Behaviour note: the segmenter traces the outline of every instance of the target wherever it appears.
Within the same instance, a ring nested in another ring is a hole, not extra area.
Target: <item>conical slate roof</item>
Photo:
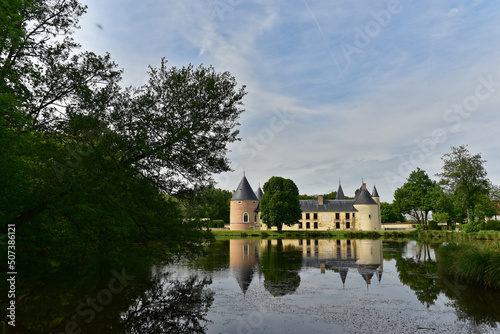
[[[376,188],[375,185],[374,185],[372,193],[372,197],[380,197]]]
[[[259,201],[262,198],[263,194],[263,192],[260,186],[259,187],[255,192],[255,194]]]
[[[363,190],[363,186],[362,184],[358,191],[355,195],[354,199],[357,200],[358,198],[361,194]]]
[[[231,201],[240,200],[258,200],[257,196],[256,195],[253,191],[250,185],[245,176],[244,175],[238,186],[231,199]]]
[[[338,192],[337,190],[336,198],[334,199],[339,200],[345,200],[345,196],[342,188],[339,182]]]
[[[372,197],[366,189],[361,188],[361,189],[358,193],[354,202],[354,205],[363,204],[373,204],[377,205],[377,204],[373,199]]]

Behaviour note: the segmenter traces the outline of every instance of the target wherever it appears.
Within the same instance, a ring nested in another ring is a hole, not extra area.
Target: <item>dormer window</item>
[[[236,202],[239,204],[240,204],[243,202],[241,201]]]

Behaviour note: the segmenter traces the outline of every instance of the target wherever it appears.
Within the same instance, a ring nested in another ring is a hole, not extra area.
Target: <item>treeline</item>
[[[492,184],[487,177],[487,172],[483,165],[486,161],[481,158],[481,153],[472,155],[465,146],[451,147],[451,152],[442,156],[443,164],[441,173],[436,174],[440,179],[436,181],[430,178],[425,171],[419,168],[410,173],[406,183],[395,191],[393,204],[389,206],[393,214],[409,214],[423,229],[438,228],[437,222],[445,222],[450,227],[467,222],[462,228],[468,232],[476,232],[482,229],[500,230],[500,225],[498,221],[488,222],[488,218],[500,214],[500,188]],[[433,220],[429,220],[431,213]]]
[[[245,91],[228,72],[219,73],[212,67],[167,67],[167,60],[161,59],[159,67],[149,67],[149,81],[144,86],[123,88],[120,84],[122,72],[108,54],[98,55],[88,51],[81,51],[71,36],[86,8],[75,0],[51,1],[1,1],[0,16],[0,113],[0,220],[3,228],[11,224],[16,228],[16,245],[21,263],[39,262],[53,266],[68,264],[77,265],[122,256],[135,247],[152,246],[160,247],[162,254],[181,254],[199,251],[201,242],[212,238],[199,220],[188,218],[204,216],[225,219],[227,213],[210,211],[198,202],[199,196],[207,196],[214,201],[225,201],[228,193],[220,193],[211,187],[213,174],[229,171],[226,145],[237,140],[237,127]]]

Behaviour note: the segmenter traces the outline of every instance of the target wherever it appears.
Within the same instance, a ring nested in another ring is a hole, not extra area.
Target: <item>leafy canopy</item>
[[[283,225],[292,226],[298,223],[302,213],[298,197],[299,195],[298,188],[292,180],[274,176],[265,183],[263,187],[264,194],[259,203],[263,222],[269,226],[276,226],[279,231],[281,231]]]
[[[199,251],[201,242],[212,239],[197,221],[185,219],[174,196],[182,190],[212,185],[212,175],[230,170],[226,145],[237,140],[237,126],[245,91],[228,72],[218,72],[211,66],[167,67],[167,61],[162,58],[159,67],[149,67],[149,81],[144,86],[124,88],[120,86],[121,72],[108,54],[101,56],[89,51],[80,52],[71,35],[86,8],[76,0],[13,0],[0,2],[0,117],[0,218],[2,225],[16,224],[19,244],[27,260],[56,264],[78,264],[121,255],[139,245],[160,245],[162,253],[179,254]]]

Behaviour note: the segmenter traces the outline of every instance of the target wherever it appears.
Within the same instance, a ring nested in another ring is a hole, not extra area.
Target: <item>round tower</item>
[[[366,230],[381,230],[380,213],[380,207],[378,203],[374,200],[366,188],[366,184],[364,182],[357,194],[353,205],[356,210],[358,210],[358,229],[363,231]]]
[[[232,197],[230,203],[230,230],[252,230],[259,229],[258,216],[257,218],[259,200],[244,175]]]

